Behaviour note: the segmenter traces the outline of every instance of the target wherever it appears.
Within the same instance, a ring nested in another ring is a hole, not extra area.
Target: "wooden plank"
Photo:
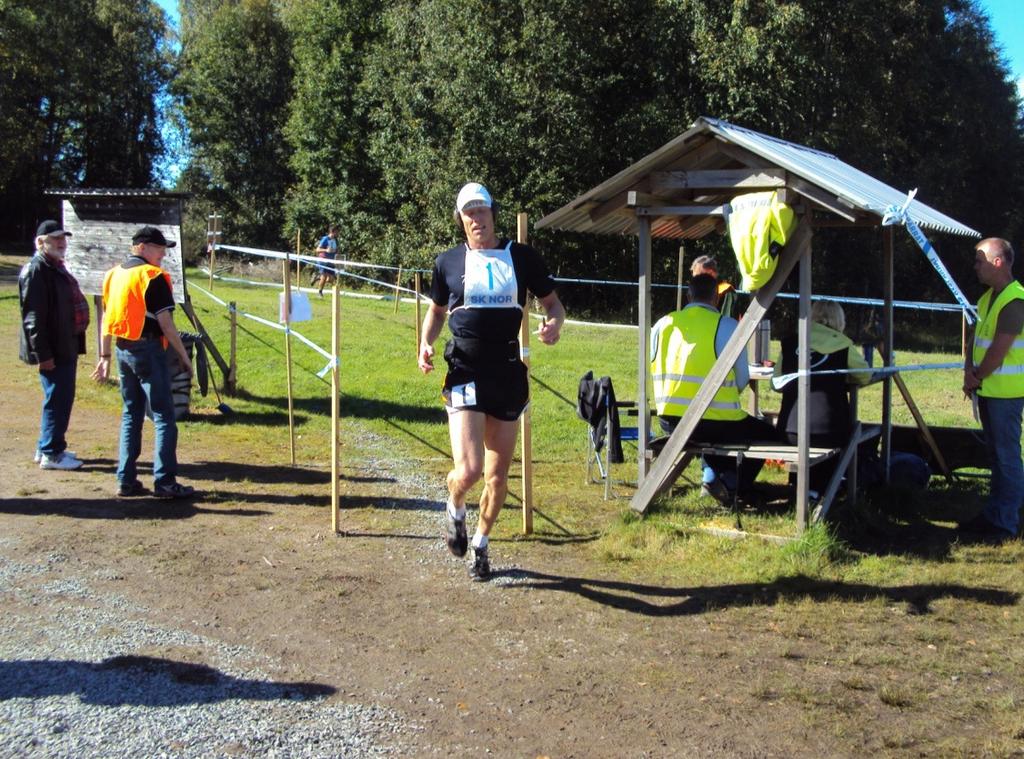
[[[649,193],[634,190],[626,191],[626,206],[631,208],[657,205],[664,201]]]
[[[779,188],[786,185],[786,171],[782,169],[721,169],[717,170],[671,171],[655,171],[650,174],[651,190],[655,195],[672,190],[717,190],[724,189],[744,191]]]
[[[522,499],[522,524],[524,534],[528,535],[533,533],[533,496],[532,437],[531,408],[528,403],[521,417],[521,457],[523,494]],[[529,392],[530,343],[530,317],[528,306],[523,311],[520,329],[520,349],[522,360],[527,369],[528,387],[528,400]],[[517,241],[525,245],[528,240],[528,215],[522,212],[517,214]]]
[[[603,202],[595,205],[588,213],[591,222],[595,223],[617,212],[623,211],[626,207],[627,197],[627,192],[622,192]]]
[[[856,210],[855,206],[798,177],[790,177],[788,185],[799,194],[811,200],[836,215],[852,223],[857,222]]]
[[[714,216],[724,216],[723,204],[709,205],[699,205],[648,206],[635,207],[636,216],[697,216],[701,217]]]
[[[798,460],[796,497],[795,498],[797,528],[801,531],[807,527],[807,510],[809,494],[809,483],[810,467],[809,463],[810,433],[809,399],[810,395],[810,316],[811,304],[810,300],[811,288],[811,247],[809,243],[800,255],[798,318],[798,370],[800,374],[797,380],[797,435],[799,455]]]
[[[892,366],[894,278],[894,226],[883,227],[883,293],[884,303],[882,316],[883,328],[882,362],[885,367]],[[887,375],[883,382],[882,393],[882,421],[881,454],[885,483],[889,483],[889,466],[891,458],[892,398],[892,375]]]
[[[775,273],[769,282],[756,293],[736,331],[723,352],[717,360],[675,430],[666,442],[661,454],[654,462],[649,475],[641,479],[630,505],[633,510],[643,513],[658,494],[680,474],[680,458],[693,431],[737,360],[796,262],[810,244],[811,236],[810,224],[802,218],[789,244],[784,248]],[[648,360],[642,360],[640,374],[644,394],[648,368]],[[641,331],[641,344],[648,337]]]
[[[638,233],[638,391],[637,395],[638,413],[638,483],[643,482],[648,472],[648,461],[647,454],[651,421],[648,398],[648,388],[650,332],[652,327],[650,294],[652,273],[650,219],[646,217],[641,217],[637,219]],[[610,470],[606,476],[611,476]]]
[[[818,507],[813,516],[813,521],[817,522],[824,520],[838,492],[844,473],[854,456],[861,438],[861,425],[858,421],[854,427],[850,440],[844,450]],[[850,495],[851,503],[857,494],[853,491]]]
[[[171,277],[173,297],[176,303],[184,303],[185,295],[180,228],[180,209],[177,199],[161,198],[146,199],[138,198],[93,197],[62,200],[63,228],[71,232],[65,261],[67,269],[78,281],[84,295],[101,295],[103,279],[107,271],[123,262],[131,252],[131,239],[135,232],[145,224],[159,227],[167,238],[180,244],[168,249],[161,266]]]

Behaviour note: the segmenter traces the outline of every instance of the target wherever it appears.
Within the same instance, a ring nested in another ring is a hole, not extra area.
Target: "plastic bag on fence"
[[[296,291],[291,294],[291,312],[288,321],[292,323],[307,321],[312,320],[312,308],[307,294]],[[285,315],[285,292],[279,293],[279,322],[283,324],[286,320]]]

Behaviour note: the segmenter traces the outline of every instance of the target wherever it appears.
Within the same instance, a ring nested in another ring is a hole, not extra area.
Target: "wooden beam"
[[[640,481],[630,505],[635,512],[644,513],[654,498],[676,479],[681,471],[681,457],[692,433],[755,331],[796,262],[811,244],[811,227],[806,218],[802,218],[793,236],[782,252],[776,271],[769,282],[757,292],[724,351],[720,355],[672,434],[666,442],[660,455],[654,462],[648,475]],[[647,363],[642,361],[640,379],[646,381]],[[641,341],[645,338],[641,329]],[[641,414],[647,410],[641,407]],[[641,224],[646,220],[638,219]]]
[[[813,201],[829,211],[852,223],[857,221],[855,206],[798,177],[791,177],[787,185],[801,195]]]
[[[627,199],[625,191],[617,194],[606,201],[596,204],[588,213],[591,222],[597,222],[604,218],[625,208]]]
[[[652,313],[650,297],[652,268],[651,223],[649,217],[641,217],[637,219],[638,235],[638,391],[637,395],[638,411],[638,482],[642,482],[646,477],[648,470],[647,454],[651,419],[650,415],[647,390],[650,361],[649,352]],[[611,479],[610,463],[607,478]]]
[[[708,205],[644,206],[639,206],[634,209],[637,216],[698,216],[702,217],[711,216],[723,216],[723,207],[721,203],[717,205]]]
[[[651,189],[654,194],[672,190],[738,190],[745,191],[780,188],[786,185],[786,171],[782,169],[722,169],[718,170],[675,171],[657,171],[650,174]]]
[[[658,198],[649,193],[634,190],[626,191],[626,201],[625,205],[629,207],[645,207],[654,206],[663,203],[663,199]]]
[[[795,498],[797,528],[801,533],[807,526],[810,470],[809,461],[810,439],[810,378],[811,270],[811,247],[809,243],[800,255],[799,266],[799,292],[797,333],[798,337],[798,369],[800,373],[797,382],[797,435],[798,457],[797,482]]]
[[[716,137],[719,151],[747,167],[755,169],[769,170],[779,168],[768,160],[744,148],[726,141],[720,137]]]

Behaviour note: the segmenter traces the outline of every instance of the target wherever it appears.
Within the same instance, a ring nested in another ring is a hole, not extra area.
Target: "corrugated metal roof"
[[[849,165],[831,154],[772,137],[719,120],[701,117],[714,133],[733,143],[752,151],[792,173],[830,192],[859,209],[882,217],[890,206],[902,206],[907,197],[907,190],[900,191]],[[951,234],[981,237],[979,232],[914,199],[907,208],[908,215],[921,227]]]
[[[841,161],[834,155],[769,136],[715,119],[701,117],[685,132],[604,182],[539,221],[536,226],[599,234],[636,234],[637,216],[625,204],[625,193],[631,190],[648,190],[653,172],[711,170],[749,166],[749,153],[761,159],[764,163],[785,171],[787,184],[804,182],[797,190],[807,194],[817,188],[825,199],[830,196],[839,200],[843,210],[858,219],[878,223],[891,205],[902,206],[908,193],[896,189]],[[706,235],[723,222],[716,216],[678,217],[664,216],[653,219],[652,233],[655,237],[696,238]],[[981,237],[977,231],[914,199],[906,210],[921,228],[959,235]],[[721,205],[737,194],[736,190],[704,191],[695,199],[692,193],[669,191],[658,196],[667,205],[680,202]],[[729,150],[730,144],[746,152]]]
[[[64,197],[134,197],[157,198],[191,198],[194,193],[169,191],[157,188],[50,188],[45,190],[43,194]]]

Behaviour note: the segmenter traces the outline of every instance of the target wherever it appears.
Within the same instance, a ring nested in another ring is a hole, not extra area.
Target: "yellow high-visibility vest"
[[[171,286],[171,276],[158,267],[147,264],[126,268],[119,265],[108,271],[104,278],[102,294],[104,308],[102,333],[137,341],[141,336],[147,314],[145,300],[145,294],[150,282],[158,276],[163,275]]]
[[[682,416],[714,365],[717,358],[715,339],[721,316],[718,312],[702,307],[690,307],[670,314],[665,318],[670,322],[659,332],[655,355],[651,368],[657,414],[669,416]],[[730,369],[725,382],[715,395],[713,400],[701,419],[724,420],[739,420],[747,416],[740,405],[740,390],[737,386],[734,369]]]
[[[1001,365],[990,375],[984,378],[978,391],[979,396],[997,398],[1013,398],[1024,397],[1024,333],[1016,336]],[[976,329],[972,354],[974,366],[977,367],[983,359],[994,338],[1000,312],[1006,305],[1014,300],[1024,300],[1024,287],[1015,279],[1001,291],[992,303],[992,289],[988,289],[978,302],[979,322]]]

